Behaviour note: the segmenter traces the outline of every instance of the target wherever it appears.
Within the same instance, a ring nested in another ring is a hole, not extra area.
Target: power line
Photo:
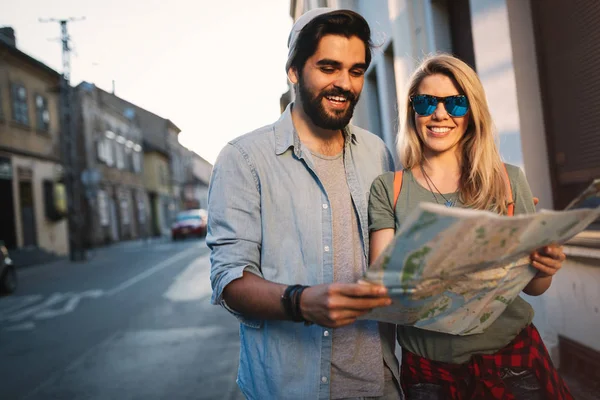
[[[62,74],[60,84],[61,138],[61,144],[62,156],[65,167],[65,181],[68,203],[68,224],[70,257],[71,261],[85,261],[85,252],[83,246],[83,217],[81,211],[81,182],[79,178],[80,171],[77,136],[74,128],[73,109],[73,95],[70,83],[71,71],[70,54],[71,56],[70,37],[68,31],[68,23],[82,20],[86,17],[59,19],[52,18],[46,19],[39,18],[39,22],[59,22],[61,30],[62,54]]]

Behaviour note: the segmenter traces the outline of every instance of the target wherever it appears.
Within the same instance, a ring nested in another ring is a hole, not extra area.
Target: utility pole
[[[70,57],[71,51],[70,40],[67,23],[85,19],[77,18],[57,19],[53,18],[47,19],[39,19],[40,22],[59,22],[61,30],[62,54],[62,65],[63,69],[60,84],[61,138],[61,149],[65,172],[64,176],[68,203],[68,225],[70,257],[71,261],[84,261],[86,257],[83,242],[84,233],[82,231],[84,218],[81,212],[82,190],[81,192],[80,169],[78,157],[78,148],[77,133],[74,128],[73,95],[70,83],[71,71]]]

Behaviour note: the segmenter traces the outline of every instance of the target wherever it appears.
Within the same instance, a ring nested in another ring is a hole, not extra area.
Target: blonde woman
[[[369,205],[370,259],[374,260],[392,239],[395,231],[411,210],[423,201],[444,204],[449,207],[464,207],[488,210],[502,214],[530,213],[535,211],[533,197],[524,175],[518,167],[503,164],[494,140],[493,124],[482,85],[477,75],[467,64],[449,55],[436,55],[425,60],[414,73],[410,82],[403,130],[399,144],[399,154],[405,168],[399,197],[394,199],[394,172],[380,175],[372,185]],[[399,325],[397,336],[403,352],[401,378],[404,390],[409,399],[546,399],[572,399],[571,395],[553,365],[538,332],[532,323],[533,309],[524,299],[518,296],[482,334],[459,336]],[[560,246],[549,246],[533,253],[530,262],[539,271],[523,291],[536,297],[545,292],[551,284],[552,276],[560,269],[565,256]]]

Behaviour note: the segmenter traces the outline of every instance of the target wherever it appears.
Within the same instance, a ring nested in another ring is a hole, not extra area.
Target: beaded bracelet
[[[289,285],[285,290],[281,297],[281,301],[284,308],[286,314],[292,321],[297,322],[304,322],[306,326],[312,324],[303,317],[300,307],[300,300],[302,293],[308,286],[300,285]]]

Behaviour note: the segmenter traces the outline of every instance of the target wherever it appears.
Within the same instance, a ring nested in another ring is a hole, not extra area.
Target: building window
[[[114,141],[109,139],[105,139],[106,155],[106,164],[111,167],[115,165],[115,145]]]
[[[115,144],[114,140],[116,137],[115,133],[107,129],[102,137],[99,138],[98,143],[98,158],[108,166],[113,166],[115,162],[114,150]]]
[[[98,139],[97,144],[97,150],[98,160],[104,163],[109,166],[113,166],[115,157],[114,154],[114,148],[115,144],[113,140],[103,136]]]
[[[177,181],[179,180],[179,159],[177,155],[173,154],[171,154],[171,164],[172,178]]]
[[[107,196],[106,192],[103,190],[99,190],[97,194],[99,217],[101,226],[109,226],[109,208]]]
[[[36,125],[37,129],[41,131],[48,132],[50,125],[50,116],[48,108],[48,100],[43,96],[38,94],[35,96],[36,114]]]
[[[115,148],[116,152],[116,167],[119,169],[125,169],[125,149],[124,149],[126,141],[124,137],[120,136],[117,136],[116,140],[116,144]]]
[[[141,200],[139,200],[138,203],[138,221],[143,224],[144,223],[146,222],[146,216],[145,203]]]
[[[12,109],[12,116],[14,121],[25,125],[29,125],[29,120],[27,98],[27,90],[23,85],[14,83],[11,85]]]
[[[122,193],[120,201],[121,215],[121,221],[123,225],[128,225],[130,224],[129,205],[128,199],[126,195]]]
[[[104,146],[105,141],[103,137],[100,137],[96,142],[97,151],[97,155],[98,161],[105,163],[106,157],[105,144]]]
[[[126,161],[128,168],[128,170],[132,172],[137,172],[135,171],[134,160],[134,154],[133,147],[134,149],[134,144],[131,140],[127,140],[126,144],[125,142],[125,147]]]
[[[142,149],[140,145],[139,144],[135,144],[132,150],[132,163],[133,171],[136,173],[141,173],[142,171],[142,155],[141,151]]]
[[[381,111],[379,87],[379,77],[375,68],[373,68],[367,76],[365,80],[365,96],[368,109],[367,118],[368,116],[368,129],[379,137],[383,139],[383,126]]]

